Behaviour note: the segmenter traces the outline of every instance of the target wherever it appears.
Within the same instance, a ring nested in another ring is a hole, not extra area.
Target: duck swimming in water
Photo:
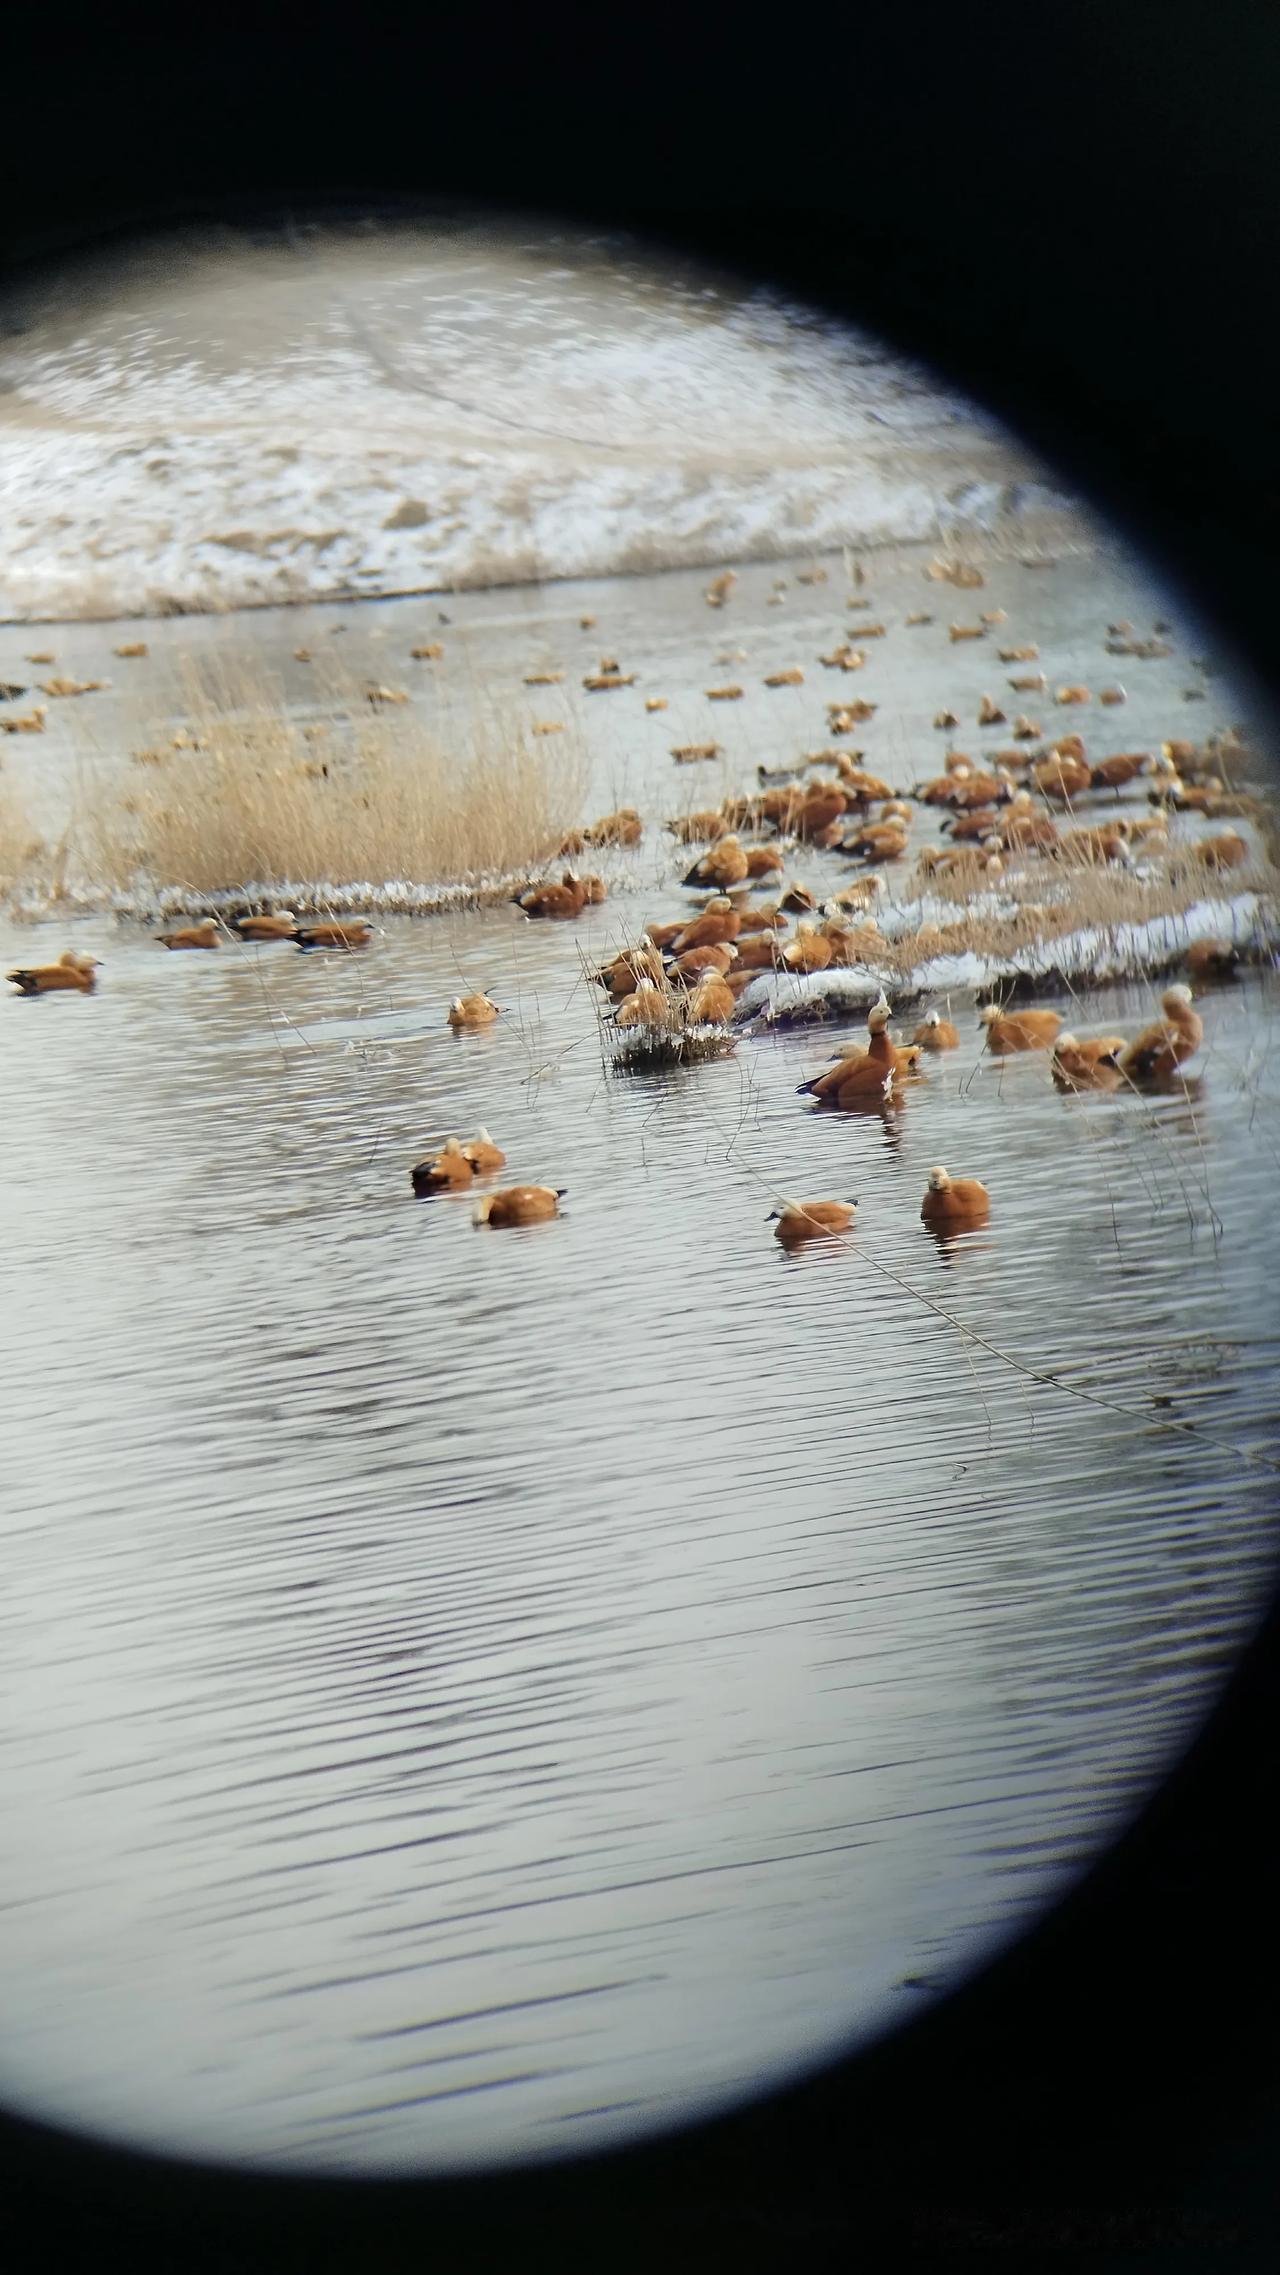
[[[1123,1079],[1114,1061],[1124,1046],[1123,1037],[1107,1036],[1080,1041],[1070,1033],[1062,1032],[1057,1039],[1050,1069],[1062,1088],[1092,1087],[1113,1088]]]
[[[960,1040],[958,1030],[935,1009],[916,1030],[912,1038],[912,1045],[931,1052],[940,1052],[958,1048]]]
[[[831,1237],[848,1230],[853,1221],[857,1205],[856,1201],[837,1201],[788,1202],[766,1220],[775,1224],[775,1238],[785,1246],[794,1247],[810,1239]]]
[[[484,1125],[479,1125],[474,1138],[463,1146],[463,1153],[477,1175],[491,1174],[505,1166],[506,1156],[493,1140]]]
[[[273,912],[245,915],[231,920],[234,929],[246,940],[259,941],[296,938],[297,920],[293,912],[287,909]]]
[[[473,1224],[503,1228],[526,1225],[551,1219],[559,1215],[559,1200],[566,1197],[565,1190],[541,1186],[518,1186],[497,1191],[478,1200],[473,1215]]]
[[[219,927],[214,917],[207,917],[194,925],[158,936],[158,943],[170,950],[192,950],[217,949],[220,943]]]
[[[955,1228],[984,1221],[989,1213],[990,1197],[986,1186],[974,1178],[952,1179],[947,1170],[939,1166],[931,1170],[921,1209],[921,1220],[932,1226]]]
[[[296,944],[303,949],[337,946],[353,949],[365,946],[372,937],[373,929],[370,922],[363,918],[327,920],[297,926],[293,934]]]
[[[500,1015],[499,1007],[480,991],[452,999],[447,1016],[447,1024],[456,1031],[482,1028],[493,1023]]]
[[[1192,995],[1189,987],[1178,985],[1166,990],[1161,998],[1163,1020],[1151,1024],[1117,1054],[1115,1063],[1121,1073],[1136,1082],[1167,1080],[1198,1048],[1203,1038],[1203,1023],[1192,1007]]]
[[[987,1048],[996,1056],[1030,1050],[1048,1048],[1053,1044],[1062,1026],[1061,1016],[1051,1011],[1029,1010],[1020,1013],[1004,1012],[996,1005],[988,1005],[979,1012],[979,1020],[986,1030]]]
[[[413,1166],[410,1173],[413,1192],[421,1197],[471,1186],[474,1176],[474,1168],[457,1137],[450,1137],[438,1153],[427,1157]]]
[[[95,972],[100,967],[99,960],[75,951],[65,951],[56,964],[15,969],[6,975],[7,981],[17,987],[20,994],[27,996],[60,991],[93,992],[95,985]]]

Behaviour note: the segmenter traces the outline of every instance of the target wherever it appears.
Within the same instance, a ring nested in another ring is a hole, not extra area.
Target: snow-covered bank
[[[807,974],[763,973],[740,995],[737,1020],[773,1024],[797,1023],[867,1007],[883,989],[898,1002],[967,991],[982,992],[1001,987],[1013,992],[1025,984],[1091,986],[1117,979],[1158,975],[1176,967],[1193,941],[1222,938],[1255,959],[1275,954],[1276,909],[1259,894],[1245,893],[1228,900],[1206,900],[1180,912],[1157,917],[1141,924],[1085,927],[1004,956],[968,952],[933,957],[905,973],[887,961],[882,969],[868,964]]]
[[[969,530],[1009,543],[1072,543],[1072,503],[996,423],[873,340],[703,276],[657,273],[627,246],[413,227],[265,244],[222,237],[157,248],[32,289],[0,311],[0,617],[22,620],[149,615],[645,571],[906,542]]]

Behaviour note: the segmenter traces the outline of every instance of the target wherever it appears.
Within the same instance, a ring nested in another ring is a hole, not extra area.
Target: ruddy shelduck
[[[868,1107],[878,1109],[894,1104],[903,1070],[895,1064],[883,1069],[874,1057],[869,1054],[867,1059],[848,1074],[830,1098],[839,1111],[849,1111]]]
[[[475,1169],[457,1137],[450,1137],[438,1153],[424,1158],[411,1168],[410,1175],[413,1192],[421,1197],[448,1191],[468,1188],[473,1182]]]
[[[687,918],[660,922],[651,920],[646,926],[644,936],[646,942],[662,953],[671,951],[674,943],[686,928]]]
[[[849,801],[843,789],[833,784],[824,783],[807,792],[792,818],[791,827],[794,835],[809,842],[820,842],[831,832],[836,831],[848,809]]]
[[[1090,770],[1092,787],[1098,789],[1110,787],[1117,792],[1148,769],[1150,761],[1148,753],[1118,753],[1093,765]]]
[[[736,942],[705,945],[688,950],[673,961],[670,967],[671,975],[687,983],[695,983],[707,972],[723,977],[740,953]]]
[[[158,937],[158,943],[170,950],[195,950],[216,949],[219,945],[220,936],[217,921],[212,917],[208,917],[191,926],[182,927]]]
[[[745,936],[763,933],[776,933],[788,930],[788,920],[777,903],[765,902],[753,906],[747,905],[740,908],[740,940]]]
[[[1194,848],[1195,858],[1203,865],[1215,871],[1242,866],[1249,859],[1249,847],[1243,836],[1237,832],[1225,832],[1204,840]]]
[[[734,994],[720,974],[710,971],[703,974],[689,995],[686,1016],[689,1026],[727,1024],[733,1015],[735,1004]]]
[[[1183,959],[1185,970],[1199,978],[1224,979],[1233,976],[1239,965],[1240,959],[1239,951],[1225,941],[1218,939],[1202,939],[1191,943]]]
[[[1050,1048],[1063,1025],[1060,1015],[1052,1011],[1030,1010],[1017,1013],[1005,1013],[996,1005],[988,1005],[979,1012],[980,1023],[985,1027],[987,1048],[995,1055]]]
[[[878,874],[870,874],[842,887],[831,896],[831,905],[848,912],[853,913],[868,909],[877,896],[882,895],[886,890],[885,879]]]
[[[995,805],[986,805],[967,812],[958,812],[949,817],[943,826],[955,844],[977,843],[1001,831],[1001,818]]]
[[[298,921],[293,911],[285,909],[272,912],[253,913],[231,919],[232,925],[242,938],[252,941],[290,940],[296,937]]]
[[[503,1189],[478,1199],[473,1214],[473,1223],[478,1226],[486,1225],[496,1228],[518,1227],[548,1220],[559,1215],[559,1202],[566,1196],[565,1189],[556,1189],[545,1186],[526,1185]]]
[[[958,1029],[935,1009],[916,1030],[912,1038],[913,1045],[931,1052],[940,1052],[958,1048],[960,1040]]]
[[[586,844],[597,847],[616,845],[627,847],[639,846],[643,838],[643,820],[637,809],[623,806],[592,823],[582,834]]]
[[[800,1092],[839,1105],[868,1101],[875,1103],[890,1096],[901,1073],[906,1071],[902,1054],[889,1036],[890,1005],[882,990],[868,1014],[869,1045],[839,1056],[825,1072],[799,1087]]]
[[[677,956],[695,947],[736,941],[741,927],[741,916],[727,896],[714,896],[699,915],[683,926],[671,944]]]
[[[492,1024],[500,1015],[499,1007],[483,992],[474,992],[452,999],[447,1015],[447,1024],[455,1031],[480,1029]]]
[[[596,982],[605,986],[613,997],[621,998],[631,993],[642,980],[660,984],[663,974],[662,956],[658,948],[652,941],[624,950],[593,975]]]
[[[1080,1040],[1068,1032],[1062,1032],[1057,1039],[1051,1064],[1051,1072],[1063,1087],[1113,1087],[1123,1079],[1115,1063],[1118,1054],[1124,1047],[1123,1037],[1107,1036]]]
[[[369,920],[362,919],[328,920],[297,926],[293,935],[296,944],[302,949],[337,946],[353,949],[366,945],[372,937],[373,929]]]
[[[675,1023],[676,1013],[674,1000],[664,987],[642,980],[633,991],[623,998],[613,1016],[619,1031],[642,1026],[668,1027]]]
[[[957,776],[950,798],[939,802],[949,804],[954,811],[961,812],[989,807],[1010,800],[1012,793],[1011,785],[1006,776],[995,772],[970,770],[964,777]]]
[[[780,1211],[774,1211],[766,1221],[774,1223],[776,1239],[785,1246],[793,1247],[815,1238],[829,1238],[844,1233],[853,1223],[858,1202],[852,1200],[836,1201],[786,1202]]]
[[[1063,803],[1068,803],[1088,791],[1092,782],[1092,771],[1086,761],[1062,750],[1055,750],[1031,769],[1031,780],[1042,794]]]
[[[782,945],[775,932],[767,931],[751,935],[738,943],[738,955],[733,968],[734,973],[774,968],[780,960]]]
[[[944,1166],[931,1169],[921,1209],[921,1218],[925,1223],[937,1227],[952,1228],[984,1222],[990,1211],[990,1196],[984,1184],[973,1178],[952,1179]]]
[[[96,970],[100,967],[100,960],[70,949],[64,952],[57,964],[16,969],[6,974],[6,978],[23,996],[33,996],[48,992],[71,991],[88,993],[94,991]]]
[[[491,1174],[505,1166],[506,1156],[494,1141],[485,1125],[479,1125],[474,1138],[462,1146],[463,1153],[477,1175]]]
[[[730,834],[718,839],[695,863],[682,881],[687,885],[709,885],[721,888],[741,883],[748,878],[750,871],[748,854],[736,835]]]
[[[806,886],[799,882],[795,882],[788,887],[778,903],[781,910],[793,913],[802,913],[814,910],[818,904],[815,894]],[[866,884],[870,885],[873,880],[868,879]],[[882,890],[884,880],[879,880]]]
[[[816,972],[826,968],[833,962],[833,941],[824,935],[812,919],[804,919],[799,922],[795,937],[781,952],[779,960],[786,969],[800,973]]]
[[[1151,1024],[1117,1054],[1115,1062],[1122,1074],[1135,1081],[1160,1081],[1169,1078],[1198,1048],[1203,1038],[1203,1023],[1193,1008],[1191,989],[1184,985],[1177,985],[1166,990],[1160,999],[1164,1020]]]
[[[841,850],[856,857],[873,861],[891,861],[902,857],[907,849],[909,830],[901,822],[869,823],[841,842]]]
[[[715,841],[728,833],[729,823],[722,813],[706,810],[699,810],[686,815],[669,818],[665,826],[678,841],[686,843]]]
[[[566,870],[560,882],[529,886],[514,897],[515,903],[528,917],[536,919],[575,919],[587,904],[587,889],[583,879],[574,870]]]

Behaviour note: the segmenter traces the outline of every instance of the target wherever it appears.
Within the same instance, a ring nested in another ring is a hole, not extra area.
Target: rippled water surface
[[[97,995],[0,1004],[2,1253],[0,1789],[5,1833],[0,2083],[15,2106],[188,2152],[355,2170],[555,2151],[663,2121],[914,2012],[1098,1852],[1185,1741],[1257,1614],[1270,1569],[1269,1507],[1277,1458],[1276,978],[1258,973],[1203,997],[1207,1039],[1185,1097],[1060,1096],[1042,1059],[982,1060],[972,1002],[953,1005],[964,1039],[888,1120],[814,1115],[795,1091],[835,1045],[833,1033],[744,1035],[730,1060],[649,1080],[605,1073],[582,962],[676,898],[612,900],[571,930],[528,925],[512,908],[381,926],[368,953],[301,956],[289,945],[166,958],[137,926],[82,919],[73,936],[106,959]],[[507,1236],[474,1229],[466,1200],[414,1203],[406,1172],[429,1142],[486,1121],[518,1177],[568,1188],[563,1220]],[[941,1249],[918,1220],[927,1169],[938,1160],[991,1186],[990,1227]],[[765,1221],[779,1194],[858,1197],[857,1231],[788,1259]],[[1137,1028],[1151,991],[1116,986],[1070,1007],[1072,1026]],[[506,1015],[490,1033],[452,1037],[443,1007],[462,981],[490,986]],[[498,595],[476,610],[513,677],[538,658],[527,608],[505,635]],[[0,924],[4,968],[65,946],[68,926]],[[597,785],[618,796],[633,784],[601,727]],[[53,736],[22,764],[61,764]]]

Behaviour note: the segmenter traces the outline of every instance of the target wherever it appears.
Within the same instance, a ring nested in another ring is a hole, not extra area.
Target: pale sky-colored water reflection
[[[1106,1843],[1187,1738],[1256,1617],[1270,1573],[1273,1472],[1235,1457],[1236,1445],[1277,1455],[1276,977],[1206,993],[1201,1080],[1190,1098],[1063,1098],[1040,1058],[980,1066],[972,1004],[954,1006],[964,1038],[890,1122],[813,1115],[794,1094],[835,1036],[745,1037],[732,1060],[648,1082],[603,1073],[580,963],[676,896],[611,900],[574,930],[529,926],[512,910],[384,925],[368,956],[302,956],[289,947],[167,958],[138,929],[95,918],[74,928],[106,961],[97,996],[0,1005],[2,1068],[0,1791],[5,1827],[0,2089],[15,2106],[154,2145],[294,2167],[401,2168],[579,2147],[728,2098],[849,2036],[893,2023],[1015,1927]],[[466,1202],[414,1203],[406,1170],[431,1140],[486,1121],[520,1176],[569,1188],[564,1220],[508,1237],[473,1230]],[[733,628],[687,624],[698,580],[623,584],[581,647],[616,641],[677,693]],[[481,675],[566,650],[583,594],[563,588],[540,620],[533,596],[469,595]],[[1047,592],[1064,676],[1134,588],[1064,564]],[[772,1190],[861,1200],[852,1238],[788,1260],[771,1238]],[[941,1252],[917,1219],[931,1163],[991,1184],[990,1228]],[[885,657],[887,763],[938,699],[905,655]],[[497,1031],[454,1039],[442,1011],[464,975],[509,1009]],[[617,712],[591,729],[600,802],[635,783]],[[1111,987],[1071,1009],[1079,1029],[1140,1022],[1150,991]],[[1026,1366],[1132,1410],[1121,1413],[1027,1379],[928,1308],[923,1297]],[[67,928],[0,925],[4,965],[60,950]],[[702,715],[671,706],[642,795]],[[1138,674],[1124,739],[1158,735],[1160,705]],[[797,640],[797,618],[753,643],[752,682]],[[348,616],[398,639],[413,603]],[[227,632],[151,626],[156,653]]]

